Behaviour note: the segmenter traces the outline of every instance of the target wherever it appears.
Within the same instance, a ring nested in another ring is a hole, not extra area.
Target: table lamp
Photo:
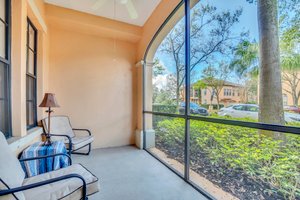
[[[48,127],[47,125],[48,130],[46,134],[45,132],[46,140],[44,143],[44,145],[51,145],[50,132],[50,121],[51,117],[50,117],[53,110],[51,110],[51,107],[59,107],[59,106],[56,100],[55,95],[56,94],[50,93],[45,93],[44,97],[39,107],[46,107],[49,109],[46,111],[48,114]]]

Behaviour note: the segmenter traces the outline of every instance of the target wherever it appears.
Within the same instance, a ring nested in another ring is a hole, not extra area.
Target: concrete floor
[[[90,156],[73,155],[73,162],[82,164],[98,177],[100,182],[100,192],[89,197],[90,200],[207,200],[202,195],[154,158],[146,152],[138,149],[132,146],[128,146],[124,147],[100,149],[93,150]]]

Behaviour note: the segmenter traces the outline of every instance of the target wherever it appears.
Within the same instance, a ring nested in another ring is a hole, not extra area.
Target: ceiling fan
[[[115,2],[114,1],[115,5],[117,1],[119,3],[126,6],[128,13],[131,19],[136,19],[138,18],[138,14],[134,5],[132,1],[133,0],[114,0]],[[96,0],[96,1],[92,7],[93,10],[97,10],[101,8],[105,3],[107,3],[108,0]]]

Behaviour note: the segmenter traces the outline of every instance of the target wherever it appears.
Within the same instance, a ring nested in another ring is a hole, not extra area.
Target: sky
[[[241,20],[235,25],[234,30],[236,32],[249,31],[249,36],[250,40],[254,40],[258,41],[258,34],[257,11],[256,4],[251,4],[249,3],[245,0],[203,0],[197,3],[200,4],[206,4],[208,3],[216,7],[218,11],[226,11],[228,10],[233,11],[237,9],[242,8],[243,12],[239,19]],[[174,73],[175,71],[174,63],[172,57],[169,56],[160,52],[157,52],[155,58],[156,56],[165,67],[168,74],[169,73]],[[195,74],[199,74],[197,75],[196,75],[195,79],[199,79],[201,75],[201,71],[205,66],[201,65],[203,66],[197,66]],[[236,75],[235,77],[233,73],[230,80],[228,81],[237,82]],[[222,59],[221,56],[220,59]]]
[[[243,14],[240,18],[240,22],[241,23],[237,24],[236,29],[244,30],[243,29],[249,30],[250,34],[250,38],[255,38],[257,42],[258,40],[258,27],[257,12],[257,8],[256,4],[252,3],[252,4],[249,3],[245,0],[208,0],[210,1],[204,0],[206,1],[202,1],[199,3],[204,2],[209,2],[213,5],[222,10],[234,10],[240,8],[244,9],[243,10]]]

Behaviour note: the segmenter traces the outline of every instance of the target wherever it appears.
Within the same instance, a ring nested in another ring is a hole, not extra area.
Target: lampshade
[[[59,106],[56,100],[55,95],[56,94],[50,93],[45,93],[43,100],[39,106],[40,107],[59,107]]]

